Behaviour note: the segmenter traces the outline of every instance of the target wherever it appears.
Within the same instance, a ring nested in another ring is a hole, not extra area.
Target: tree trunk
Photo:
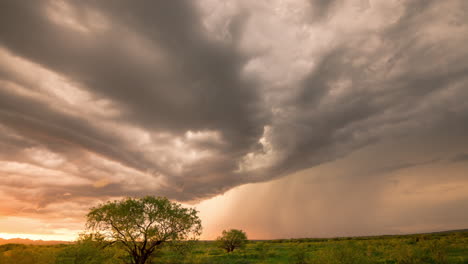
[[[146,264],[146,263],[148,259],[149,255],[145,254],[144,255],[140,257],[140,263],[138,264]]]
[[[148,256],[142,255],[144,256],[137,255],[133,255],[132,257],[133,259],[133,263],[131,264],[146,264],[146,262],[148,258]]]
[[[133,255],[133,263],[131,264],[146,264],[147,260],[148,260],[149,256],[148,254],[144,254],[142,255]]]

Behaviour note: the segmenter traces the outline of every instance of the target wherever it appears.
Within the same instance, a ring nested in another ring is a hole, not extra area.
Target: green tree
[[[227,251],[228,253],[233,251],[237,248],[243,248],[247,242],[247,237],[246,233],[241,230],[234,229],[228,230],[230,231],[225,230],[223,231],[221,236],[217,238],[218,246],[223,249]]]
[[[102,240],[112,244],[115,243],[121,244],[130,256],[131,261],[130,264],[145,264],[155,250],[159,249],[163,243],[171,241],[178,241],[194,239],[201,234],[201,221],[197,215],[197,210],[190,208],[183,208],[180,204],[169,201],[167,198],[161,197],[146,196],[142,198],[127,198],[121,201],[107,202],[91,209],[87,216],[87,229],[97,236],[104,238]]]

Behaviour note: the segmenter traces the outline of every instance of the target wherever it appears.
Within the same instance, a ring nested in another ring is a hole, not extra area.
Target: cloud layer
[[[405,139],[424,134],[427,142],[442,141],[453,147],[430,159],[421,158],[423,154],[377,168],[366,176],[371,179],[381,172],[416,166],[426,162],[443,161],[449,164],[466,161],[468,146],[468,50],[464,48],[468,40],[468,5],[464,0],[436,1],[341,1],[296,0],[292,1],[238,1],[227,3],[215,0],[193,1],[78,1],[38,1],[31,3],[8,0],[0,2],[0,196],[12,202],[1,207],[0,215],[60,218],[60,208],[76,208],[66,216],[77,219],[93,203],[121,196],[162,195],[181,201],[199,201],[216,196],[242,184],[264,182],[341,159],[361,149],[397,138]],[[395,153],[405,153],[412,150],[400,144]],[[369,157],[368,164],[373,164],[377,158]]]

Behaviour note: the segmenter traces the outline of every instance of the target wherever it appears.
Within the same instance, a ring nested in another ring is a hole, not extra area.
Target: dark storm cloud
[[[352,36],[344,43],[325,55],[298,87],[297,94],[288,101],[286,118],[276,126],[275,145],[287,154],[285,159],[275,167],[280,175],[310,167],[311,165],[333,160],[377,140],[393,136],[396,132],[400,136],[418,131],[425,133],[427,128],[433,134],[443,136],[450,122],[452,131],[458,134],[468,133],[468,128],[462,120],[468,117],[468,109],[464,107],[457,111],[451,110],[451,106],[464,105],[464,99],[467,95],[466,88],[468,84],[468,53],[460,52],[464,37],[453,35],[439,41],[434,41],[428,36],[427,29],[433,27],[428,18],[435,14],[430,1],[415,1],[405,4],[405,12],[394,24],[378,32]],[[448,100],[440,103],[437,94],[449,89],[453,88],[453,96],[441,100]],[[370,53],[365,47],[376,38],[379,46]],[[340,92],[337,81],[349,82],[351,86]],[[459,2],[453,1],[450,12],[459,12],[454,9]],[[372,133],[382,127],[387,127],[384,131]],[[334,88],[341,95],[333,96]],[[458,21],[463,18],[452,18]]]
[[[118,102],[124,113],[120,118],[122,122],[129,122],[150,130],[181,134],[189,130],[194,131],[212,130],[219,131],[227,144],[223,145],[225,158],[216,160],[219,164],[211,169],[203,169],[190,174],[197,178],[206,172],[216,178],[224,171],[235,170],[236,161],[249,150],[262,133],[264,118],[256,91],[250,81],[242,79],[240,70],[246,59],[232,46],[217,43],[204,36],[195,8],[188,2],[182,1],[159,2],[149,1],[131,3],[123,1],[107,4],[89,1],[73,7],[82,13],[88,9],[96,10],[112,22],[112,29],[98,35],[88,36],[74,32],[50,21],[45,14],[44,2],[29,3],[6,0],[3,4],[1,43],[14,53],[61,74],[82,85],[98,96]],[[16,126],[23,125],[22,129],[39,133],[44,129],[50,138],[59,139],[82,146],[87,149],[137,169],[154,169],[155,164],[146,164],[144,159],[139,159],[139,154],[128,151],[122,142],[113,141],[112,136],[104,140],[99,132],[91,128],[83,119],[77,120],[43,109],[36,108],[35,104],[25,100],[21,102],[2,103],[2,107],[13,107],[22,112],[20,118],[10,113],[3,121]],[[162,65],[158,65],[144,54],[135,59],[122,44],[128,32],[136,34],[148,45],[149,52],[162,52],[165,58]],[[241,29],[242,17],[232,26],[233,36]],[[165,169],[156,167],[159,172]]]
[[[316,22],[329,17],[333,11],[334,8],[338,5],[340,1],[336,0],[309,0],[310,10],[311,8],[310,17],[311,21],[312,21]]]
[[[401,13],[393,22],[374,28],[359,24],[353,29],[336,29],[330,21],[340,15],[347,1],[308,1],[313,14],[306,13],[303,27],[322,27],[326,30],[341,30],[333,41],[313,59],[314,64],[298,83],[289,82],[284,90],[277,90],[274,83],[262,83],[261,79],[246,74],[246,68],[264,57],[274,56],[273,47],[258,57],[250,57],[245,50],[245,39],[259,37],[248,33],[255,23],[256,10],[243,7],[233,16],[221,31],[226,37],[221,41],[204,26],[206,22],[196,3],[189,1],[97,1],[63,2],[68,13],[53,12],[54,1],[1,1],[0,6],[0,46],[11,54],[62,76],[69,82],[88,92],[97,101],[107,99],[118,112],[110,117],[65,111],[57,106],[53,98],[38,99],[6,88],[8,82],[36,92],[36,84],[4,65],[0,68],[0,123],[8,132],[0,136],[1,156],[4,161],[14,153],[17,160],[34,163],[24,150],[32,148],[45,148],[64,157],[65,162],[54,169],[92,181],[74,186],[62,185],[47,189],[43,185],[39,194],[28,199],[39,199],[41,206],[57,199],[67,193],[66,199],[77,197],[106,197],[155,193],[181,200],[195,200],[214,196],[240,184],[268,180],[343,157],[352,152],[380,140],[425,130],[443,139],[447,123],[459,136],[468,131],[468,127],[462,122],[468,115],[464,98],[468,98],[468,54],[463,48],[468,38],[464,18],[467,10],[462,1],[412,1],[403,3]],[[417,166],[422,163],[409,161],[386,170]],[[361,14],[372,5],[363,0],[355,12]],[[90,162],[92,154],[118,165],[98,161]],[[128,127],[140,131],[129,141]],[[443,7],[450,19],[437,13],[438,4]],[[264,72],[268,73],[270,69],[279,65],[266,65]],[[77,164],[75,171],[67,167],[67,163]],[[66,16],[74,16],[75,22],[66,21]],[[14,186],[27,183],[27,176]],[[269,41],[281,42],[282,35]],[[173,149],[182,144],[182,151]],[[308,48],[298,45],[297,50]]]
[[[456,162],[463,162],[468,161],[468,153],[460,153],[460,154],[452,158],[451,161]]]
[[[143,1],[138,3],[114,2],[108,6],[103,3],[88,2],[81,7],[97,9],[113,22],[113,30],[91,37],[79,35],[51,22],[40,8],[35,9],[26,3],[6,1],[4,10],[9,10],[2,20],[3,32],[2,43],[16,53],[63,74],[84,85],[93,92],[119,102],[126,108],[125,118],[142,126],[181,133],[190,129],[195,130],[213,129],[222,131],[224,136],[233,141],[232,147],[244,148],[254,140],[262,130],[256,113],[257,101],[254,88],[249,83],[241,79],[240,71],[245,59],[233,47],[217,44],[202,35],[200,22],[193,7],[187,1],[177,1],[163,2]],[[127,32],[134,32],[148,42],[150,52],[158,52],[159,47],[165,56],[164,65],[156,65],[153,61],[145,59],[146,53],[141,57],[134,57],[123,46],[122,42]],[[24,17],[19,17],[12,14],[24,13]],[[14,32],[7,32],[13,29],[12,24],[19,25],[14,28]]]
[[[66,149],[71,148],[91,149],[98,154],[117,161],[131,167],[143,170],[148,167],[144,160],[135,161],[138,157],[138,153],[134,153],[130,156],[129,150],[116,148],[115,145],[119,145],[119,139],[109,134],[105,134],[87,123],[85,120],[61,113],[52,109],[46,105],[40,103],[26,98],[0,91],[0,104],[2,108],[0,111],[0,119],[2,123],[28,139],[36,141],[36,144],[48,146],[51,149],[56,149],[60,152],[65,152]],[[17,139],[13,141],[8,142],[17,144],[24,147],[24,142]]]

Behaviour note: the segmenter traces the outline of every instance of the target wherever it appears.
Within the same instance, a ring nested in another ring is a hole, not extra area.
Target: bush
[[[58,264],[116,264],[123,263],[119,256],[124,253],[119,251],[116,247],[108,247],[104,248],[104,245],[96,241],[94,241],[89,237],[79,241],[75,244],[69,246],[61,251],[58,255],[55,263]]]
[[[219,247],[225,250],[229,253],[233,251],[237,248],[244,248],[247,242],[247,238],[246,233],[241,230],[234,229],[228,230],[230,231],[225,230],[223,231],[221,236],[217,238],[217,242]]]

